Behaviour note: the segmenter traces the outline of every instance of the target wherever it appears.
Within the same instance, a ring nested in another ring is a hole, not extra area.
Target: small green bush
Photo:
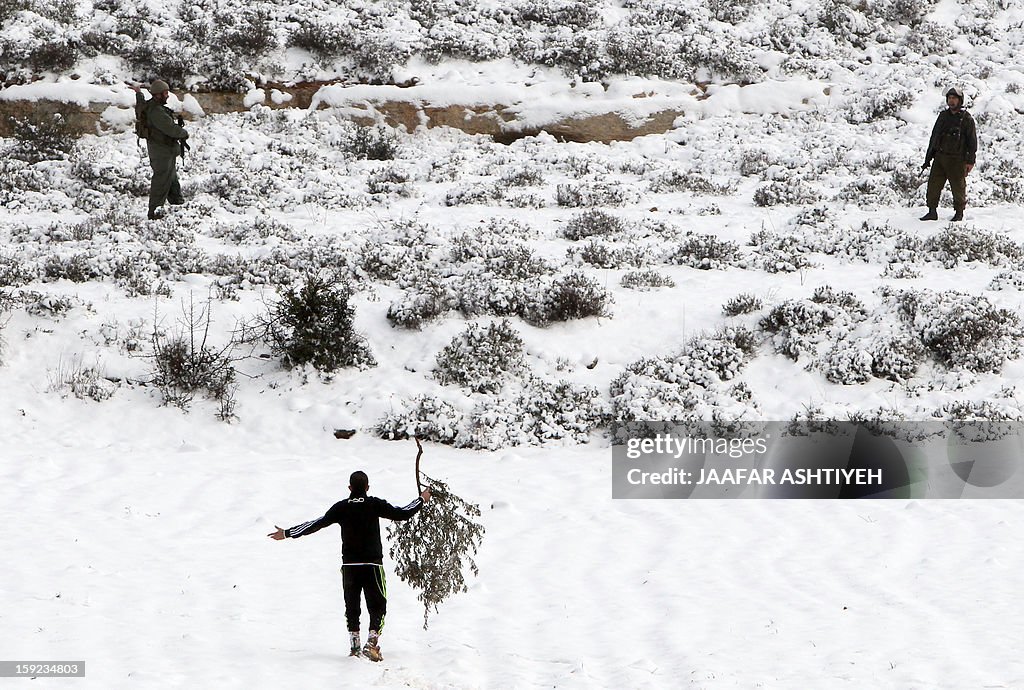
[[[284,290],[279,301],[271,307],[269,317],[264,323],[270,341],[276,353],[282,357],[285,366],[294,367],[309,364],[322,372],[332,372],[344,367],[361,366],[374,366],[376,363],[363,337],[356,332],[354,327],[355,309],[349,303],[350,291],[336,282],[313,274],[299,287],[289,287]]]

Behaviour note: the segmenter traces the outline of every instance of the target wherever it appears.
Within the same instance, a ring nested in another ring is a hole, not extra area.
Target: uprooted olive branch
[[[473,519],[482,515],[478,505],[469,503],[451,492],[446,483],[422,474],[423,481],[431,491],[431,498],[414,518],[408,521],[392,523],[387,530],[391,543],[390,556],[396,562],[396,575],[418,591],[418,599],[424,604],[424,627],[426,630],[431,607],[436,612],[439,604],[453,594],[467,591],[464,571],[467,564],[474,576],[480,574],[474,558],[482,541],[484,527]],[[422,493],[420,461],[424,450],[417,437],[416,472],[417,488]]]

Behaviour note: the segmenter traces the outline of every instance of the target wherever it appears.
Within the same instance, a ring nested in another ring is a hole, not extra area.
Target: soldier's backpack
[[[148,139],[150,132],[147,115],[147,108],[150,102],[141,97],[136,99],[135,110],[135,133],[139,139]]]

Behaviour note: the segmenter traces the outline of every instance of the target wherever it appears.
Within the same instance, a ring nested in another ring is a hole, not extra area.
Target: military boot
[[[935,208],[929,208],[928,213],[920,218],[921,221],[933,221],[938,220],[937,209]]]
[[[964,217],[962,209],[957,209],[951,219],[952,222],[957,222],[962,221]]]

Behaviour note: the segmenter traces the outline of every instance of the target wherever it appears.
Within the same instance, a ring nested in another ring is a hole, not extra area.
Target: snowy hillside
[[[145,221],[150,165],[132,131],[78,135],[44,112],[20,117],[0,146],[0,510],[9,565],[0,587],[0,659],[86,659],[85,687],[748,688],[1024,688],[1024,665],[1011,650],[1019,635],[1020,501],[612,501],[611,428],[623,420],[736,421],[1022,420],[1022,343],[1024,77],[1016,60],[1024,35],[1024,8],[995,0],[663,2],[385,2],[125,3],[15,2],[0,3],[0,102],[132,100],[126,81],[172,80],[172,107],[190,112],[191,151],[178,166],[186,202],[159,221]],[[336,527],[298,541],[270,542],[266,532],[315,518],[344,496],[350,472],[365,469],[374,494],[401,505],[414,496],[412,435],[427,439],[423,468],[481,507],[486,533],[469,590],[442,604],[425,631],[415,592],[389,570],[389,609],[382,664],[347,658]],[[504,101],[527,126],[609,109],[637,122],[665,108],[683,112],[668,132],[610,144],[565,142],[545,132],[505,143],[447,128],[405,130],[354,125],[351,107],[379,89],[460,105]],[[963,85],[981,140],[964,223],[953,224],[947,189],[937,223],[922,223],[925,146],[946,85]],[[246,113],[201,115],[187,88],[255,89],[304,80],[328,80],[308,110],[267,108],[258,98]]]

